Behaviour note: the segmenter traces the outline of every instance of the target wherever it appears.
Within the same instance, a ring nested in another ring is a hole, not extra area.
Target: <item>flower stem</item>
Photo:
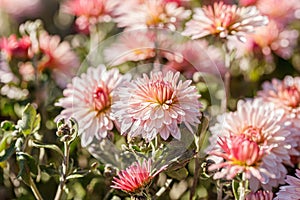
[[[34,182],[31,177],[29,179],[30,187],[34,195],[37,200],[43,200],[43,199],[36,186]]]
[[[69,144],[68,142],[64,142],[64,156],[62,164],[62,170],[60,178],[60,183],[57,190],[55,197],[55,200],[60,200],[63,193],[66,182],[67,175],[68,171],[69,163],[69,155],[70,149]]]

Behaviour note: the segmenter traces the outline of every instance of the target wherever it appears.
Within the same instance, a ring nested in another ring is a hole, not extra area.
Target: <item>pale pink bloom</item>
[[[79,123],[79,134],[81,137],[81,142],[84,147],[90,144],[94,138],[98,140],[107,136],[108,132],[113,129],[114,125],[113,123],[114,119],[112,115],[111,108],[113,96],[115,92],[115,88],[122,82],[122,77],[117,69],[114,69],[107,71],[104,65],[100,65],[99,67],[95,68],[90,67],[87,72],[78,77],[74,77],[71,84],[63,91],[64,97],[54,105],[62,107],[65,109],[56,118],[56,119],[73,117]]]
[[[239,7],[236,5],[226,5],[222,1],[218,3],[214,3],[214,5],[204,6],[201,8],[196,8],[192,19],[186,23],[186,29],[182,34],[186,36],[190,36],[194,39],[202,38],[208,35],[216,35],[222,38],[226,38],[229,36],[236,36],[240,41],[245,41],[245,36],[249,33],[254,32],[254,28],[261,26],[266,25],[268,21],[267,17],[260,15],[259,11],[254,7]]]
[[[41,0],[0,0],[0,9],[5,11],[5,12],[9,14],[15,18],[19,20],[24,17],[33,17],[38,15],[39,14],[39,10],[41,10],[41,4],[42,6]]]
[[[209,46],[208,42],[203,40],[197,41],[189,41],[182,44],[178,44],[173,51],[175,56],[171,57],[169,56],[168,62],[165,65],[165,70],[169,70],[178,71],[185,75],[188,78],[192,78],[195,72],[200,72],[219,75],[223,75],[226,71],[225,65],[223,60],[221,51],[213,46]]]
[[[285,24],[289,22],[294,19],[295,19],[295,13],[298,8],[299,10],[299,1],[297,0],[290,0],[286,1],[278,0],[257,0],[256,5],[258,9],[262,14],[267,16],[271,19],[275,20],[280,23]]]
[[[172,74],[174,73],[169,71],[165,75],[161,72],[156,73],[152,72],[149,77],[143,73],[143,77],[129,82],[118,89],[117,93],[118,99],[113,106],[117,120],[120,122],[121,133],[122,135],[127,134],[131,137],[141,136],[149,142],[159,134],[165,141],[170,135],[179,140],[181,136],[181,132],[178,125],[183,124],[192,132],[192,126],[199,124],[201,115],[200,111],[201,105],[198,99],[200,96],[194,86],[190,86],[191,82],[190,80],[185,81],[179,80],[180,73]]]
[[[113,16],[113,12],[119,2],[115,0],[69,0],[65,3],[64,3],[62,7],[64,11],[77,17],[76,22],[75,22],[78,29],[83,32],[88,33],[90,25],[94,25],[100,22],[107,22],[111,21]]]
[[[210,146],[207,150],[214,149],[216,151],[221,148],[217,143],[219,137],[224,138],[228,138],[232,136],[241,136],[246,137],[257,144],[260,150],[264,150],[265,152],[259,162],[255,163],[256,171],[251,171],[252,175],[250,179],[250,186],[254,191],[261,185],[264,189],[269,190],[283,183],[287,171],[283,164],[284,163],[291,165],[289,155],[297,155],[297,151],[295,149],[296,143],[293,139],[290,129],[284,125],[285,120],[284,115],[285,113],[283,109],[277,109],[277,105],[270,103],[266,103],[261,99],[255,99],[252,101],[239,101],[237,105],[237,111],[223,114],[217,117],[217,122],[214,126],[210,128],[212,135],[210,139]],[[236,168],[234,165],[230,167]],[[256,173],[260,170],[260,174]],[[235,171],[229,171],[232,173]]]
[[[294,47],[297,45],[297,41],[299,33],[295,30],[282,29],[279,26],[275,21],[271,20],[267,26],[259,27],[255,29],[255,33],[250,35],[249,38],[249,43],[252,43],[252,48],[248,50],[250,52],[255,50],[253,49],[258,47],[260,48],[263,55],[267,56],[271,55],[272,52],[274,52],[278,55],[286,59],[290,58],[292,56]]]
[[[13,57],[20,58],[28,58],[32,56],[31,52],[30,54],[31,41],[29,37],[28,36],[24,36],[18,40],[15,34],[13,34],[8,37],[9,38],[2,37],[0,40],[0,50],[4,52],[9,60]]]
[[[3,56],[1,52],[0,57],[0,83],[5,83],[3,84],[12,83],[10,82],[14,83],[18,83],[19,81],[17,77],[12,71],[7,61],[7,60],[2,58]]]
[[[168,28],[174,31],[179,26],[181,22],[189,17],[191,12],[178,4],[179,1],[154,0],[153,0],[126,0],[123,5],[119,6],[116,12],[118,16],[115,20],[118,24],[119,27],[126,27],[130,29],[145,28],[152,28],[156,27],[163,28]]]
[[[64,41],[61,42],[60,37],[56,35],[51,37],[47,32],[41,32],[39,38],[39,50],[42,54],[42,58],[38,61],[38,71],[42,72],[46,69],[49,69],[53,74],[53,78],[55,79],[59,86],[64,87],[68,82],[76,73],[80,63],[78,58],[76,54],[72,51],[70,46],[68,42]]]
[[[273,200],[273,196],[274,196],[272,192],[268,191],[266,191],[260,190],[256,192],[252,192],[248,193],[245,200]]]
[[[36,72],[32,64],[32,62],[19,62],[18,64],[19,72],[22,77],[22,80],[27,81],[33,81],[35,78],[35,72]]]
[[[155,50],[155,37],[153,33],[154,32],[150,32],[143,30],[137,30],[135,31],[123,32],[112,46],[109,47],[104,50],[104,54],[106,59],[110,64],[111,65],[118,65],[128,61],[138,61],[145,60],[151,58],[152,58],[156,55]]]
[[[292,128],[294,140],[298,145],[297,149],[300,151],[299,144],[300,146],[300,132],[299,134],[300,126],[300,77],[296,77],[286,76],[283,81],[277,79],[273,79],[272,82],[267,82],[269,81],[264,82],[262,86],[263,90],[258,92],[258,96],[263,98],[263,101],[275,103],[276,107],[281,108],[285,110],[285,117],[288,125]],[[298,160],[300,159],[298,155]]]
[[[124,170],[122,170],[118,173],[118,177],[114,177],[112,183],[114,184],[110,187],[117,189],[123,190],[125,192],[132,194],[132,195],[141,193],[141,192],[147,188],[155,176],[165,169],[165,167],[163,167],[159,170],[158,171],[154,171],[151,158],[148,160],[144,160],[142,163],[136,162]]]
[[[295,177],[288,175],[287,176],[285,182],[289,185],[283,186],[281,186],[276,198],[273,200],[299,200],[300,198],[300,170],[298,169],[296,169]]]

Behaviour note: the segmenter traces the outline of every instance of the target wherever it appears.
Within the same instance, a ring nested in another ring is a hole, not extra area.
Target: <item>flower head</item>
[[[181,136],[181,133],[178,124],[184,123],[189,130],[193,131],[191,126],[195,126],[200,123],[199,119],[201,115],[200,111],[201,105],[198,99],[200,96],[194,86],[190,86],[191,81],[179,81],[179,72],[175,74],[170,71],[164,75],[160,72],[150,74],[149,78],[145,73],[142,78],[129,82],[124,86],[119,88],[117,92],[118,99],[113,106],[117,120],[121,123],[121,134],[128,134],[130,138],[140,135],[149,142],[151,140],[159,134],[165,140],[171,135],[178,140]]]
[[[105,53],[106,60],[112,62],[112,65],[118,65],[128,61],[137,61],[144,60],[155,57],[155,39],[153,33],[147,31],[141,30],[136,30],[138,31],[123,32],[118,39],[118,41],[104,51]]]
[[[96,68],[89,68],[86,74],[82,74],[81,77],[77,77],[73,78],[72,83],[68,85],[67,89],[64,90],[64,98],[60,99],[56,106],[62,106],[64,109],[56,119],[64,118],[68,118],[72,117],[79,122],[79,134],[81,137],[81,142],[84,147],[91,143],[94,138],[99,140],[107,136],[108,131],[112,130],[114,125],[113,122],[114,119],[111,112],[111,106],[115,88],[122,82],[122,78],[117,69],[113,69],[107,72],[104,65]]]
[[[155,27],[164,28],[168,28],[174,31],[178,25],[178,23],[190,16],[190,11],[185,9],[179,5],[178,1],[154,0],[128,0],[127,3],[129,4],[121,5],[119,6],[116,12],[120,15],[116,18],[116,23],[117,21],[119,27],[136,28],[146,28],[150,27],[151,28]]]
[[[176,52],[173,56],[169,56],[168,61],[165,66],[166,70],[178,71],[185,75],[188,78],[192,78],[195,72],[201,72],[213,74],[224,74],[226,69],[225,70],[225,65],[222,59],[221,51],[213,46],[208,45],[207,41],[201,40],[196,41],[189,41],[185,43],[177,45],[172,52]],[[205,53],[203,52],[205,49]]]
[[[237,36],[241,41],[245,41],[245,35],[248,33],[253,32],[255,27],[261,26],[267,24],[268,20],[266,17],[261,16],[258,10],[254,7],[237,7],[237,5],[227,5],[222,2],[216,2],[212,7],[211,5],[200,8],[195,9],[195,14],[193,15],[193,19],[187,22],[185,32],[184,30],[183,35],[192,36],[192,39],[196,39],[210,35],[216,35],[222,38],[226,38],[231,35]]]
[[[112,183],[115,184],[111,186],[112,188],[119,189],[131,194],[136,194],[142,192],[150,183],[152,179],[162,171],[164,170],[164,167],[162,168],[158,171],[154,173],[153,174],[152,164],[152,160],[150,159],[148,160],[144,160],[142,163],[136,162],[124,170],[123,170],[118,173],[118,177],[114,177]]]
[[[267,81],[262,85],[263,88],[264,89],[258,92],[258,96],[262,97],[265,101],[275,103],[277,107],[282,108],[289,112],[297,113],[300,108],[300,77],[296,77],[294,78],[290,76],[286,76],[283,81],[277,79],[273,79],[271,83]]]
[[[260,184],[265,189],[269,190],[274,187],[283,182],[287,171],[283,163],[291,164],[288,155],[296,154],[295,145],[295,141],[293,141],[292,134],[289,128],[284,125],[284,110],[280,109],[276,109],[275,105],[271,103],[265,103],[260,99],[255,99],[252,101],[238,101],[237,112],[226,113],[218,117],[216,125],[210,128],[212,135],[210,139],[212,152],[213,154],[225,158],[226,162],[217,164],[213,169],[225,167],[217,174],[215,178],[219,178],[226,175],[230,179],[238,173],[249,171],[248,175],[251,175],[250,180],[250,187],[255,190]],[[221,139],[225,142],[217,143],[218,138],[234,138],[232,139]],[[227,158],[223,155],[232,155]],[[227,145],[230,151],[226,150]],[[238,141],[240,145],[235,145]],[[273,165],[278,166],[274,169]],[[235,160],[240,162],[233,162]]]
[[[226,176],[227,179],[233,179],[237,174],[241,173],[245,173],[247,178],[251,178],[251,175],[255,176],[258,180],[264,181],[264,177],[261,174],[258,167],[265,152],[266,151],[262,148],[255,142],[243,135],[236,136],[232,136],[229,138],[220,138],[218,144],[221,148],[223,152],[218,151],[218,150],[210,152],[210,154],[224,158],[225,162],[218,164],[214,164],[209,167],[209,170],[214,170],[219,168],[223,168],[222,172],[217,172],[214,177],[217,179]]]
[[[286,200],[284,199],[293,200],[299,200],[300,184],[300,170],[298,169],[296,169],[295,177],[289,175],[287,176],[285,182],[289,185],[283,186],[281,186],[279,192],[277,193],[277,197],[273,200]]]
[[[23,58],[27,58],[32,56],[29,55],[31,55],[29,51],[31,46],[31,41],[29,37],[27,36],[23,36],[22,38],[18,39],[17,39],[16,35],[13,34],[7,38],[4,37],[0,39],[0,50],[4,52],[9,60],[12,57]]]
[[[112,20],[113,11],[118,3],[118,1],[110,0],[69,0],[64,4],[63,5],[63,9],[64,11],[73,15],[77,16],[76,22],[75,22],[78,29],[82,32],[88,33],[89,31],[89,27],[90,25],[94,25],[99,22],[108,22]]]
[[[273,198],[273,193],[269,191],[266,191],[260,190],[256,192],[252,192],[248,193],[245,200],[272,200]]]
[[[38,70],[41,72],[45,70],[45,69],[49,69],[53,72],[54,78],[61,87],[64,87],[69,79],[76,74],[76,71],[79,66],[79,60],[75,53],[71,49],[69,43],[65,41],[61,42],[59,36],[51,36],[46,32],[42,32],[39,37],[39,49],[42,54],[42,57],[38,64]]]

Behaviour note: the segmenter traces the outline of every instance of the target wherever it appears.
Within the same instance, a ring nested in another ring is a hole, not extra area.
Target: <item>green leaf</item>
[[[3,137],[0,142],[0,151],[1,153],[4,149],[5,151],[5,149],[7,145],[7,140],[11,139],[13,136],[12,137],[11,133],[5,133]]]
[[[0,162],[2,162],[8,159],[15,151],[15,142],[11,143],[11,144],[9,148],[5,149],[5,154],[2,156],[0,156]]]
[[[1,129],[3,129],[5,131],[11,131],[15,130],[15,124],[14,126],[13,122],[9,121],[4,121],[2,122],[1,123]]]
[[[44,144],[38,141],[33,141],[32,143],[34,147],[40,148],[44,148],[53,150],[57,152],[58,153],[63,157],[63,153],[60,148],[56,145],[52,144]]]
[[[40,167],[41,171],[45,172],[51,176],[55,175],[59,175],[59,173],[57,169],[53,163],[48,164],[50,165],[40,165]]]
[[[180,181],[181,180],[185,179],[188,175],[188,172],[186,168],[182,168],[174,171],[171,171],[167,172],[167,175],[172,178]]]
[[[31,104],[27,104],[27,105],[23,111],[22,118],[22,119],[18,121],[18,125],[25,136],[33,133],[38,131],[40,127],[40,121],[41,119],[39,113],[37,116],[37,113],[35,109]]]
[[[38,169],[37,164],[34,158],[30,155],[26,153],[22,152],[17,152],[16,157],[17,155],[17,159],[20,169],[20,170],[17,177],[21,177],[23,181],[27,184],[29,184],[30,178],[30,172],[35,175],[39,174],[38,173]]]

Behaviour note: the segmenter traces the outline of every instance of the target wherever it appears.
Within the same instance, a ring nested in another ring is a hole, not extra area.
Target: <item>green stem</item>
[[[43,199],[36,186],[34,182],[30,176],[29,183],[30,183],[30,187],[34,195],[37,200],[43,200]]]
[[[69,154],[70,150],[68,142],[64,142],[64,159],[62,163],[62,172],[60,178],[60,183],[57,190],[55,197],[55,200],[60,200],[63,193],[67,178],[68,169],[69,167]]]

